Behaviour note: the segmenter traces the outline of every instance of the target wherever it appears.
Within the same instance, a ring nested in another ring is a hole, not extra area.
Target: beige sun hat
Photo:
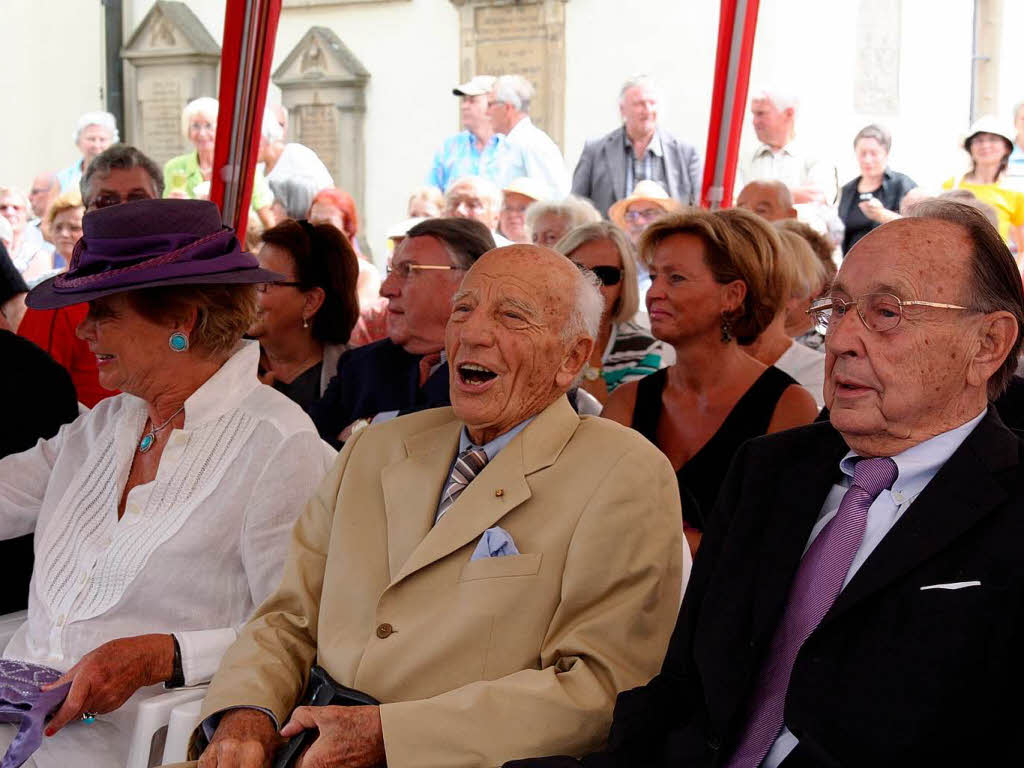
[[[675,212],[682,208],[681,204],[676,200],[670,197],[662,186],[657,182],[645,179],[636,184],[633,191],[629,196],[614,203],[609,209],[608,213],[610,220],[622,229],[626,229],[625,215],[628,208],[632,203],[640,201],[650,202],[660,207],[666,212]]]
[[[1008,130],[1001,120],[992,115],[986,115],[979,118],[971,125],[963,143],[963,148],[969,152],[971,140],[980,133],[987,133],[996,135],[1004,139],[1008,146],[1008,151],[1012,152],[1014,144],[1014,134]]]
[[[522,195],[536,201],[545,201],[549,197],[546,185],[540,181],[536,179],[528,177],[520,177],[513,180],[502,188],[502,193],[514,193]]]

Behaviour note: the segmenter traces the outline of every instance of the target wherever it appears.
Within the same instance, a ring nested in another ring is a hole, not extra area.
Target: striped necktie
[[[453,466],[447,483],[444,490],[435,519],[435,525],[454,503],[469,484],[484,467],[488,461],[487,453],[481,448],[471,447],[458,456]]]
[[[898,474],[898,467],[890,457],[856,461],[853,482],[844,495],[836,515],[827,523],[814,540],[799,564],[782,618],[774,634],[771,646],[763,662],[742,737],[730,761],[726,763],[727,768],[753,768],[761,764],[782,729],[785,700],[793,667],[801,646],[816,628],[838,597],[864,534],[868,510],[882,490],[891,488]]]

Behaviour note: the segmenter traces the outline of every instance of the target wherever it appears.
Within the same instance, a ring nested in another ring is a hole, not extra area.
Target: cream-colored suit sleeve
[[[262,707],[273,713],[279,725],[283,725],[302,693],[317,651],[316,639],[322,584],[334,513],[341,481],[349,458],[358,441],[358,434],[347,442],[341,454],[318,488],[294,526],[289,550],[280,587],[260,606],[237,640],[225,654],[203,705],[202,720],[225,709],[242,706]],[[194,742],[192,753],[201,745]]]
[[[381,705],[381,716],[389,765],[403,768],[499,765],[508,759],[557,753],[581,754],[599,748],[608,731],[616,692],[646,683],[659,669],[677,614],[683,563],[681,513],[676,479],[666,459],[659,455],[652,460],[652,452],[633,450],[623,456],[591,495],[573,533],[563,575],[561,599],[538,652],[538,669],[526,669],[495,680],[475,682],[432,698]]]

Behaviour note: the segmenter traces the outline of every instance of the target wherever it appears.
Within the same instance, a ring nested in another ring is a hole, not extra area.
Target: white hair
[[[445,203],[447,208],[450,202],[450,197],[454,189],[460,185],[465,184],[471,184],[478,195],[491,201],[491,209],[496,212],[500,209],[502,202],[502,194],[500,189],[491,181],[482,177],[476,176],[464,176],[457,179],[449,185],[445,193]]]
[[[658,102],[662,102],[660,90],[655,82],[649,75],[643,74],[638,74],[629,78],[625,81],[620,89],[618,105],[622,106],[625,101],[626,92],[630,89],[636,87],[641,87],[645,90],[653,94]]]
[[[72,135],[73,142],[77,144],[82,132],[91,125],[95,125],[105,129],[111,134],[111,143],[118,143],[119,139],[119,135],[115,118],[113,114],[105,111],[94,111],[82,114],[78,119]]]
[[[192,119],[199,114],[204,114],[216,121],[218,113],[219,105],[217,100],[211,97],[199,97],[186,104],[182,113],[182,132],[184,137],[188,140],[189,128]]]
[[[534,88],[526,78],[520,75],[504,75],[497,78],[494,87],[494,100],[510,105],[519,112],[528,113],[534,93]]]
[[[568,344],[582,336],[597,340],[604,308],[604,298],[600,289],[600,283],[595,275],[588,270],[575,270],[574,300],[562,333],[563,340]]]
[[[276,116],[268,106],[264,111],[261,131],[262,137],[268,141],[279,141],[284,139],[284,129],[278,121]]]
[[[799,97],[793,92],[779,88],[775,86],[769,86],[756,90],[751,97],[751,102],[761,100],[765,100],[771,102],[778,110],[783,111],[788,108],[792,108],[795,115],[799,108]]]

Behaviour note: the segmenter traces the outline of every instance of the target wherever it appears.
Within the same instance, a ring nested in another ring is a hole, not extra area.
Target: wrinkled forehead
[[[510,255],[503,258],[483,259],[474,264],[463,281],[461,290],[475,297],[478,301],[496,303],[512,301],[545,316],[556,317],[566,313],[567,297],[572,295],[572,284],[563,270],[553,268],[539,259]],[[566,259],[565,264],[575,269]]]
[[[880,227],[861,239],[845,258],[833,283],[834,289],[853,296],[871,292],[886,292],[908,299],[918,298],[929,299],[960,297],[964,294],[970,269],[971,247],[966,234],[958,226],[946,221],[905,218]]]

